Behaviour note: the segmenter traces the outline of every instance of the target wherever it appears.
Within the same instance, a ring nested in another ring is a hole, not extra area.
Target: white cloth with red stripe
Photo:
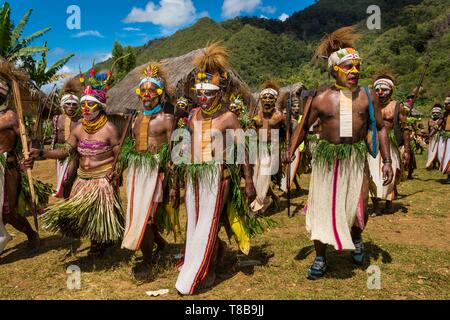
[[[69,158],[67,158],[62,162],[59,160],[56,161],[56,192],[54,196],[54,197],[59,198],[63,198],[63,190],[64,182],[67,180],[68,174]]]
[[[188,175],[186,187],[186,204],[187,224],[186,243],[184,259],[184,263],[180,268],[180,272],[175,286],[179,293],[186,295],[192,295],[208,272],[218,235],[220,219],[220,205],[222,198],[221,189],[222,183],[220,165],[217,166],[216,174],[206,173],[197,176],[197,181],[192,181],[192,178]]]
[[[383,166],[383,162],[382,157],[380,151],[375,159],[371,156],[368,156],[368,162],[370,171],[371,179],[376,190],[372,190],[375,188],[371,188],[370,193],[371,197],[378,198],[378,199],[391,201],[395,200],[394,190],[396,183],[395,177],[392,182],[388,186],[384,186],[383,174],[382,170]],[[390,150],[394,175],[400,170],[400,153],[398,147],[391,142],[390,143]]]
[[[5,172],[5,168],[0,162],[0,254],[2,253],[8,243],[12,238],[5,228],[3,221],[3,214],[4,194]],[[0,157],[5,157],[5,155],[0,155]]]
[[[355,225],[364,230],[364,198],[362,193],[362,189],[365,172],[365,160],[362,161],[353,153],[348,159],[338,160],[331,166],[323,165],[313,160],[312,165],[312,171],[306,221],[306,227],[313,241],[319,241],[324,244],[332,245],[337,251],[348,250],[356,250],[352,240],[351,231]]]
[[[151,170],[144,167],[131,166],[128,171],[126,191],[128,202],[124,238],[122,244],[122,248],[134,251],[139,251],[145,231],[150,219],[155,213],[158,208],[158,204],[162,201],[163,187],[159,172],[159,165]]]
[[[448,138],[440,137],[439,141],[438,142],[438,158],[440,165],[440,170],[443,174],[450,173],[450,138]]]

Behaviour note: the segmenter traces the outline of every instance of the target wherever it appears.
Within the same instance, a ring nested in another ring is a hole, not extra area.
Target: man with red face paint
[[[313,99],[309,112],[305,115],[306,125],[302,127],[298,126],[293,136],[290,148],[283,160],[289,163],[293,160],[295,152],[308,133],[308,129],[319,119],[321,123],[320,139],[314,147],[311,179],[307,213],[306,226],[316,248],[316,259],[308,271],[308,279],[315,280],[323,277],[327,270],[326,250],[328,245],[332,245],[337,251],[351,250],[354,263],[361,265],[364,261],[364,248],[362,233],[368,220],[367,205],[369,190],[369,175],[366,157],[368,149],[366,139],[371,128],[370,145],[373,153],[377,153],[377,131],[380,142],[382,156],[384,165],[382,170],[386,186],[393,180],[392,160],[390,157],[389,142],[382,118],[378,98],[374,92],[358,86],[361,67],[361,58],[355,48],[356,36],[354,27],[344,27],[325,37],[317,51],[317,57],[327,57],[330,72],[336,83],[330,87],[321,88]]]
[[[81,121],[80,100],[79,95],[81,90],[78,79],[74,78],[66,82],[63,89],[64,93],[61,99],[61,107],[64,113],[53,118],[53,134],[52,145],[53,149],[64,149],[71,132],[76,128]],[[74,179],[76,178],[76,172],[78,168],[78,157],[69,157],[65,159],[56,161],[56,180],[57,180],[55,197],[60,198],[69,198]]]
[[[165,71],[160,64],[153,62],[144,70],[142,79],[136,92],[141,99],[143,111],[136,117],[133,128],[133,137],[125,143],[120,156],[123,167],[128,167],[127,195],[128,201],[124,239],[121,247],[133,251],[141,250],[143,254],[143,261],[135,266],[131,272],[137,281],[147,280],[151,272],[153,250],[155,242],[160,252],[168,245],[159,232],[165,231],[174,233],[175,239],[179,231],[179,190],[177,177],[175,173],[169,169],[169,143],[174,123],[173,108],[170,103]]]
[[[393,213],[395,210],[393,205],[396,195],[396,185],[399,181],[401,176],[401,167],[406,168],[410,160],[410,131],[407,126],[407,119],[408,111],[402,103],[392,100],[392,95],[395,87],[393,77],[386,73],[380,73],[374,77],[375,81],[373,86],[378,97],[381,109],[384,124],[389,136],[390,144],[390,157],[392,160],[392,167],[396,177],[389,185],[384,185],[383,174],[382,170],[383,166],[382,159],[380,153],[375,159],[369,156],[368,160],[371,176],[373,183],[370,193],[374,207],[373,216],[380,214],[379,200],[386,200],[385,213]],[[401,157],[400,147],[404,146],[404,151]]]
[[[195,68],[189,78],[195,86],[198,108],[194,110],[190,118],[189,131],[191,146],[190,159],[185,167],[186,175],[186,203],[187,225],[186,244],[184,257],[179,266],[180,273],[175,286],[178,292],[183,295],[191,295],[196,293],[200,288],[205,289],[213,285],[216,277],[215,268],[223,255],[224,245],[217,236],[222,224],[230,225],[241,250],[247,254],[249,249],[249,239],[246,228],[241,223],[245,214],[243,205],[237,204],[237,198],[242,201],[244,197],[240,188],[241,171],[245,179],[245,195],[251,202],[255,196],[255,191],[252,181],[251,169],[247,158],[241,169],[233,162],[224,163],[227,149],[219,142],[224,142],[228,133],[240,129],[240,124],[236,115],[228,110],[230,83],[229,63],[226,50],[219,44],[215,43],[198,53],[193,62]],[[234,145],[245,144],[238,134],[230,142]],[[236,207],[242,208],[242,212],[237,212]]]
[[[122,239],[124,219],[117,186],[112,185],[113,163],[115,158],[119,151],[119,134],[117,128],[109,121],[105,111],[106,105],[106,93],[111,82],[112,72],[97,75],[93,68],[88,79],[80,75],[80,80],[83,86],[81,102],[82,122],[72,130],[66,144],[66,148],[54,150],[40,150],[32,149],[30,163],[35,159],[64,159],[70,156],[79,156],[80,160],[76,180],[71,191],[70,198],[66,201],[62,200],[49,207],[43,218],[43,227],[49,231],[58,232],[67,237],[79,238],[84,237],[91,239],[91,246],[88,256],[101,258],[108,246]]]

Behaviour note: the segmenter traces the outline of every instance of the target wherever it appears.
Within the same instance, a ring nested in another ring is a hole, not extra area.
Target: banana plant
[[[22,36],[23,31],[29,19],[33,9],[29,9],[19,22],[15,28],[11,18],[11,8],[8,2],[5,2],[0,9],[0,56],[9,61],[10,62],[15,62],[31,56],[37,53],[43,53],[49,49],[44,46],[30,46],[29,44],[34,40],[42,36],[46,33],[52,29],[50,28],[46,28],[36,32],[26,37]]]
[[[34,81],[38,87],[42,86],[61,79],[65,78],[65,74],[57,74],[67,63],[70,59],[74,57],[74,54],[71,54],[61,59],[52,65],[51,67],[47,67],[47,58],[48,44],[46,41],[44,45],[45,51],[42,52],[41,60],[37,62],[31,57],[29,57],[24,61],[24,65],[28,72],[30,76]]]

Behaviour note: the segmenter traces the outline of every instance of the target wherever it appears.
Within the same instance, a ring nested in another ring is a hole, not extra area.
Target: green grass
[[[272,216],[278,225],[252,241],[252,249],[249,257],[237,257],[237,245],[230,243],[223,263],[218,270],[218,280],[214,288],[197,296],[183,299],[248,299],[252,300],[273,299],[442,299],[450,299],[450,237],[448,233],[450,221],[448,193],[449,187],[439,183],[445,177],[438,173],[419,169],[415,174],[415,180],[403,183],[399,188],[402,198],[396,204],[400,210],[395,215],[378,217],[370,220],[364,238],[369,259],[362,268],[352,264],[349,253],[339,253],[333,250],[329,251],[330,271],[324,279],[316,282],[307,281],[305,274],[314,257],[311,243],[305,230],[305,219],[301,214],[292,219],[288,219],[286,211]],[[105,258],[94,262],[85,259],[89,243],[85,241],[79,242],[43,232],[44,246],[36,253],[27,252],[25,237],[8,226],[8,230],[14,234],[14,240],[2,255],[0,262],[0,299],[180,299],[174,288],[178,273],[176,269],[174,255],[182,252],[182,243],[174,244],[170,237],[171,244],[165,253],[157,259],[154,271],[155,280],[144,284],[135,283],[130,277],[130,268],[140,256],[116,248],[110,250]],[[66,288],[66,267],[74,264],[80,266],[82,273],[82,290],[71,291]],[[378,265],[382,271],[381,290],[367,290],[368,265]],[[239,268],[238,259],[260,260],[263,265],[250,268]],[[164,289],[170,289],[170,294],[161,298],[150,298],[145,295],[146,291]],[[44,178],[53,167],[49,162],[40,165],[36,172],[42,172]],[[294,205],[299,207],[307,198],[305,191],[301,197],[295,198]],[[309,176],[303,176],[301,182],[303,187],[307,188]],[[420,156],[418,163],[420,168],[424,167],[425,156]],[[79,248],[75,256],[70,254],[70,248]],[[226,239],[223,232],[221,238]]]

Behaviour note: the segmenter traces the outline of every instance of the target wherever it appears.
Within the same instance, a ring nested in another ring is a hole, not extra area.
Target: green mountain
[[[321,0],[302,11],[295,13],[284,22],[277,20],[243,17],[217,23],[208,18],[202,18],[195,25],[177,32],[169,37],[151,41],[146,46],[135,48],[138,65],[154,60],[177,56],[205,46],[208,42],[220,40],[229,48],[233,66],[250,86],[256,89],[265,79],[274,78],[285,84],[301,81],[310,87],[317,87],[329,81],[324,67],[316,68],[310,63],[319,39],[326,33],[346,25],[357,24],[362,35],[359,48],[363,57],[363,84],[369,84],[371,76],[380,68],[390,68],[397,76],[398,87],[397,94],[398,98],[403,98],[413,89],[425,68],[426,62],[430,59],[430,65],[427,70],[427,77],[424,83],[424,97],[418,104],[429,104],[434,99],[442,99],[450,89],[449,75],[450,71],[449,55],[450,43],[450,35],[448,31],[450,22],[450,0],[360,0],[356,1],[338,0]],[[374,4],[379,5],[382,13],[382,30],[370,31],[366,28],[367,7]],[[100,65],[105,68],[111,65],[111,60]]]

